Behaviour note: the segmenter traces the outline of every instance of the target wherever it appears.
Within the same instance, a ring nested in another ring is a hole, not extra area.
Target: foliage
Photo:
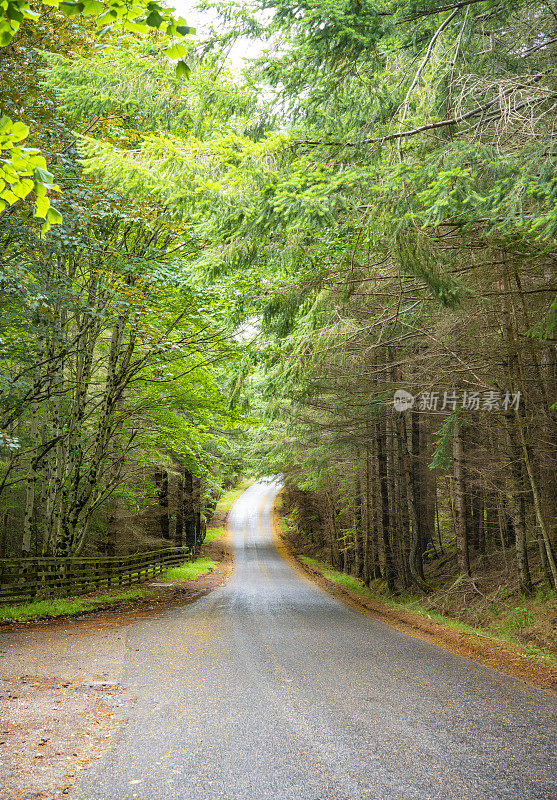
[[[34,216],[45,219],[43,232],[49,231],[50,225],[61,222],[61,214],[51,206],[47,191],[58,191],[58,187],[54,185],[52,174],[47,170],[46,162],[37,149],[23,147],[20,143],[28,137],[29,129],[22,122],[14,122],[4,115],[0,120],[0,155],[2,162],[0,177],[0,214],[8,205],[24,199],[34,190],[35,198]]]
[[[470,578],[474,557],[515,547],[519,588],[528,592],[538,578],[557,584],[552,489],[556,472],[551,447],[554,356],[549,349],[555,295],[549,284],[555,251],[557,185],[554,154],[555,68],[552,12],[545,3],[473,1],[446,7],[429,0],[391,2],[255,2],[218,4],[224,26],[207,42],[180,50],[193,67],[187,84],[174,72],[162,22],[151,34],[106,31],[105,47],[41,47],[41,95],[58,104],[54,141],[65,222],[41,244],[27,219],[25,238],[13,233],[25,209],[10,210],[6,224],[8,314],[4,334],[11,353],[5,395],[6,477],[27,487],[21,503],[30,511],[35,490],[58,485],[50,510],[73,485],[78,516],[68,541],[78,548],[84,520],[121,491],[131,473],[136,481],[129,503],[157,488],[162,531],[168,529],[167,503],[199,476],[212,503],[229,469],[239,473],[247,449],[251,467],[263,474],[282,473],[301,520],[335,566],[368,583],[382,579],[390,591],[410,586],[427,592],[426,567],[437,550],[455,550],[460,575]],[[237,80],[226,66],[225,51],[235,39],[245,35],[269,39],[270,46]],[[97,454],[96,472],[75,471],[72,452]],[[415,403],[401,414],[393,409],[393,392],[406,386]],[[92,338],[74,343],[84,320]],[[85,401],[79,394],[83,365],[87,366]],[[247,444],[234,428],[242,421],[248,430]],[[520,399],[518,408],[502,405],[506,396]],[[456,408],[456,391],[466,398],[466,408]],[[144,473],[158,462],[158,478]],[[79,419],[65,429],[60,419]]]
[[[176,62],[175,71],[179,79],[188,78],[191,69],[183,58],[187,52],[187,48],[180,39],[195,31],[181,18],[176,19],[164,5],[152,0],[136,0],[132,3],[124,3],[119,0],[78,0],[41,0],[39,7],[55,8],[68,17],[79,15],[96,18],[99,38],[121,31],[136,35],[145,35],[154,30],[159,31],[168,41],[160,49],[162,56]],[[44,219],[43,233],[47,232],[51,225],[61,222],[60,212],[50,206],[48,191],[58,191],[47,168],[45,160],[35,148],[24,148],[21,144],[27,137],[30,130],[21,123],[4,116],[0,119],[0,214],[5,206],[26,198],[33,189],[36,195],[35,216]],[[23,20],[38,20],[40,12],[27,0],[0,0],[0,47],[8,47],[19,30]]]
[[[195,548],[202,537],[202,527],[226,481],[239,469],[238,448],[231,433],[241,421],[241,402],[231,402],[226,392],[230,373],[243,356],[243,348],[233,337],[236,296],[230,287],[201,285],[190,262],[198,245],[189,230],[150,197],[133,197],[84,175],[74,148],[79,129],[99,131],[108,141],[132,148],[145,132],[193,130],[200,137],[220,115],[232,115],[228,86],[215,86],[213,67],[201,68],[191,90],[180,80],[158,35],[106,33],[106,48],[96,51],[87,32],[80,38],[64,36],[61,43],[55,17],[40,24],[41,38],[49,48],[32,51],[36,26],[25,22],[0,66],[9,76],[7,100],[16,111],[24,97],[36,144],[54,151],[63,219],[42,239],[25,204],[7,207],[0,221],[4,290],[0,354],[3,368],[0,401],[2,436],[0,498],[5,529],[4,544],[9,552],[67,554],[114,547],[114,528],[125,515],[143,513],[160,499],[160,480],[170,482],[171,506],[160,536],[183,537],[184,510],[195,504]],[[58,105],[48,75],[57,69],[68,95]],[[37,69],[28,70],[26,52],[33,52],[32,61],[44,71],[45,83],[38,84]],[[187,474],[203,485],[187,498]],[[156,545],[150,530],[144,534],[152,549]],[[214,105],[207,101],[206,92],[213,93]],[[72,80],[79,83],[71,96]]]

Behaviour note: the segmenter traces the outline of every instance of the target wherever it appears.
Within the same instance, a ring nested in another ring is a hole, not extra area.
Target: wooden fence
[[[169,566],[182,563],[190,558],[190,550],[185,547],[174,547],[160,550],[113,557],[83,557],[65,558],[43,557],[12,559],[0,559],[0,602],[15,602],[73,595],[83,595],[101,588],[110,589],[125,587],[148,580],[165,571]]]

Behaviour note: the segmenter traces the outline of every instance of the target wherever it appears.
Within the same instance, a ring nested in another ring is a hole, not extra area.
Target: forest
[[[555,126],[557,102],[557,8],[548,0],[261,0],[199,4],[212,26],[201,35],[159,2],[0,0],[0,245],[1,249],[0,556],[111,554],[198,541],[220,493],[244,474],[282,476],[284,511],[298,547],[387,596],[409,592],[422,598],[458,589],[459,608],[479,598],[533,597],[553,602],[557,588],[556,351],[557,302],[555,280],[557,197]],[[239,65],[229,55],[239,48],[254,54]]]

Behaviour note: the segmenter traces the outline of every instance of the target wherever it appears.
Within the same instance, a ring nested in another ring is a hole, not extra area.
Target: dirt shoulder
[[[81,770],[102,754],[106,740],[126,718],[126,707],[134,700],[118,682],[126,651],[127,630],[129,626],[168,607],[192,602],[225,583],[233,567],[231,549],[225,532],[222,537],[203,545],[200,556],[219,562],[217,568],[197,579],[180,582],[154,582],[145,586],[149,596],[102,611],[28,623],[11,623],[0,629],[0,800],[54,800],[69,797]],[[213,527],[225,526],[226,511],[213,518]]]
[[[518,647],[474,633],[468,633],[441,624],[417,613],[392,608],[378,600],[363,596],[325,577],[317,568],[302,561],[291,538],[284,535],[275,510],[272,528],[276,545],[283,556],[304,576],[347,605],[407,634],[431,643],[538,688],[557,692],[557,669],[549,664],[543,664],[528,657]]]

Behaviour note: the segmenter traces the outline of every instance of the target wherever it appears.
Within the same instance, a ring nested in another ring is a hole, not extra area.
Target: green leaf
[[[15,20],[19,22],[23,21],[24,16],[21,12],[15,5],[9,3],[5,13],[8,19]]]
[[[164,19],[157,10],[153,10],[147,17],[145,21],[148,26],[156,28],[159,28],[164,21]]]
[[[63,221],[63,217],[59,211],[53,207],[50,207],[48,211],[46,216],[46,220],[51,224],[59,224]]]
[[[45,169],[40,167],[35,167],[35,179],[39,182],[48,187],[53,186],[54,176],[49,171]]]
[[[11,187],[13,193],[20,199],[25,199],[33,187],[33,183],[28,181],[22,181],[15,184]],[[30,182],[30,186],[28,185]]]
[[[147,27],[143,24],[142,24],[128,20],[124,21],[124,29],[131,32],[141,34],[145,34],[147,31]]]
[[[84,10],[84,4],[81,2],[70,2],[67,0],[65,2],[61,2],[59,5],[60,10],[67,16],[71,16],[79,14]]]
[[[163,52],[168,58],[173,59],[178,59],[188,54],[188,50],[186,46],[182,44],[174,44],[164,49]]]
[[[195,34],[196,33],[196,29],[195,28],[184,25],[177,25],[176,28],[176,32],[181,35],[184,36],[191,34]]]
[[[16,202],[19,198],[13,192],[8,189],[6,189],[0,193],[0,198],[5,200],[9,203],[7,204],[12,204]]]
[[[14,141],[21,141],[27,137],[29,133],[29,129],[26,125],[21,122],[17,122],[12,125],[9,135]]]
[[[84,13],[88,15],[98,15],[102,13],[105,8],[103,4],[97,0],[84,0],[83,4],[84,6]]]
[[[176,73],[177,77],[185,80],[189,79],[191,74],[191,70],[188,65],[185,61],[181,60],[176,65]]]
[[[48,197],[41,197],[36,200],[34,216],[38,218],[46,218],[47,213],[50,207],[50,202]]]

